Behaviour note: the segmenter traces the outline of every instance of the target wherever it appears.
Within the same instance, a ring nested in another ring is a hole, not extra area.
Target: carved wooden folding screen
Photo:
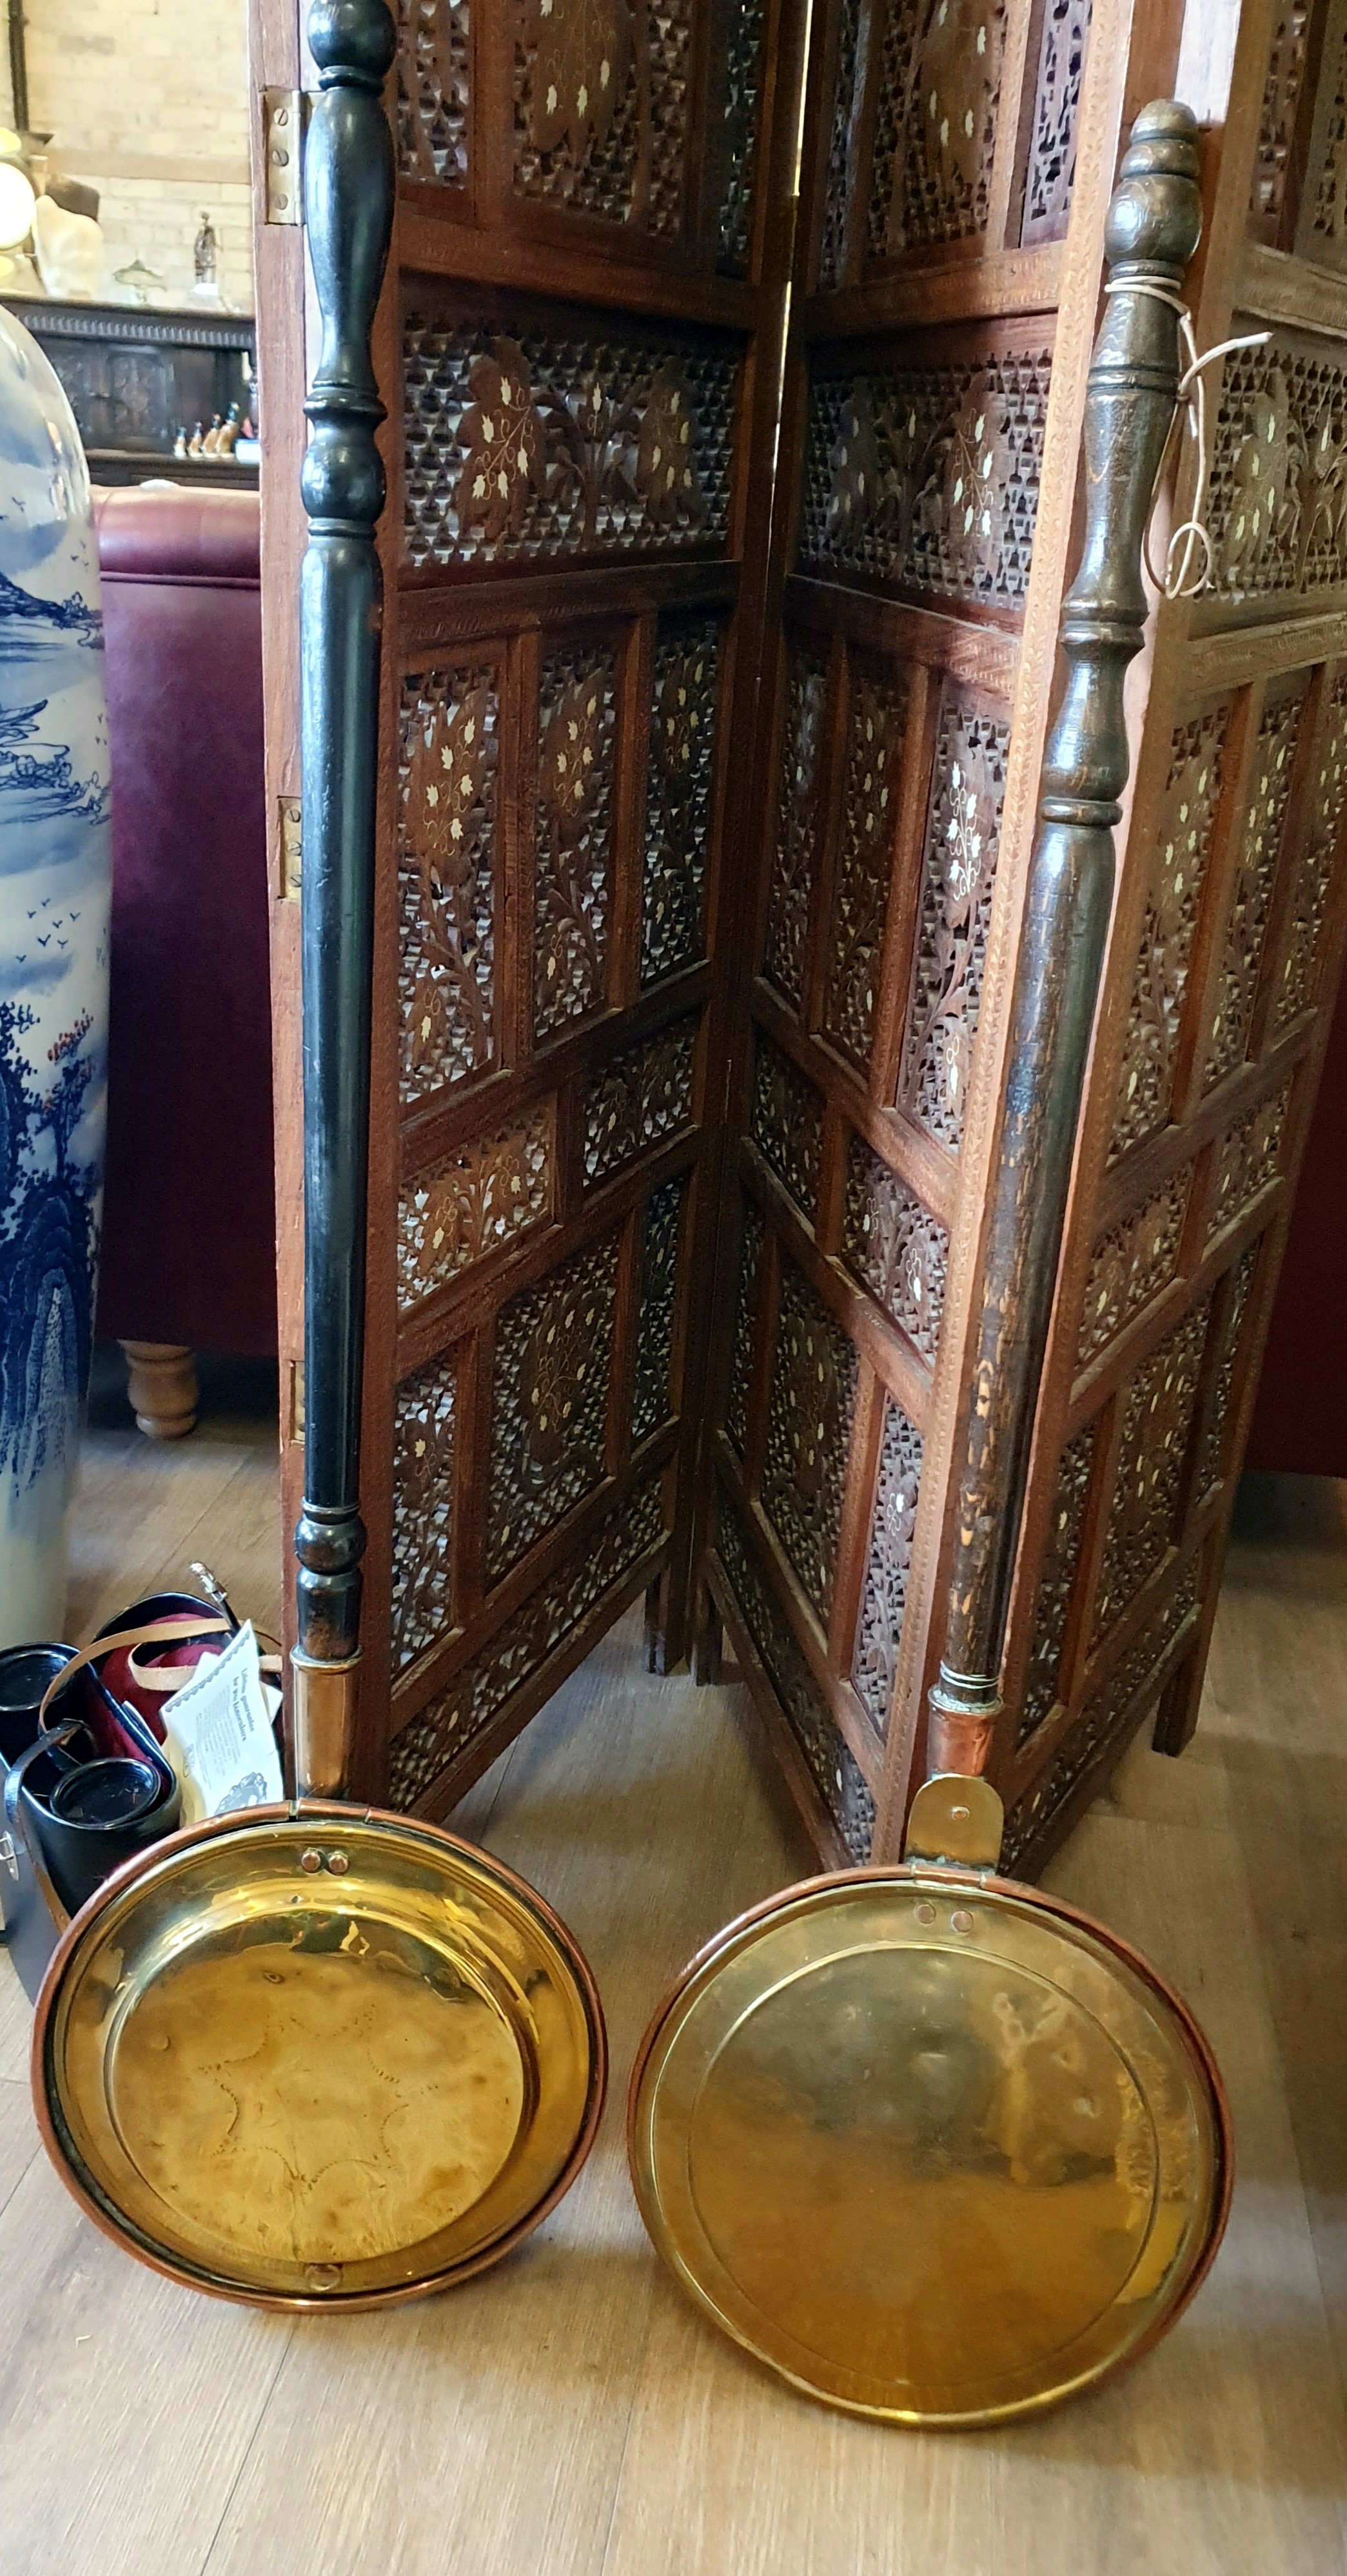
[[[358,1781],[402,1804],[453,1797],[631,1596],[686,1562],[700,1317],[688,1295],[697,1255],[709,1267],[715,1208],[702,1171],[707,1108],[718,1114],[709,1023],[712,971],[751,719],[775,415],[799,69],[792,0],[678,0],[655,11],[620,0],[399,1],[395,113],[399,179],[392,257],[376,340],[391,486],[381,539],[386,583],[363,1498],[369,1528]],[[302,432],[292,352],[301,300],[297,243],[264,224],[258,234],[265,417],[269,434],[267,595],[276,631],[292,623],[299,528],[279,489]],[[255,28],[255,70],[270,84],[297,78],[295,8],[268,0]],[[284,730],[288,680],[273,649],[273,789],[294,793]],[[294,1025],[283,1035],[282,1160],[295,1175]],[[296,1245],[285,1244],[281,1300],[287,1358],[300,1347]],[[293,928],[280,921],[277,983],[293,1020]]]
[[[401,0],[395,250],[378,332],[390,470],[364,1488],[369,1534],[359,1787],[442,1811],[638,1589],[658,1581],[668,1646],[679,1650],[688,1568],[705,1566],[799,1802],[827,1857],[887,1855],[899,1844],[935,1662],[1019,909],[1050,697],[1107,202],[1124,121],[1175,84],[1179,14],[1065,0],[816,0],[772,560],[767,551],[803,13],[727,0],[648,10],[627,0]],[[1340,938],[1333,866],[1346,795],[1347,334],[1339,80],[1347,7],[1271,16],[1245,8],[1198,322],[1205,341],[1273,321],[1275,346],[1230,360],[1215,396],[1214,591],[1197,608],[1165,607],[1135,692],[1134,790],[1007,1647],[1008,1720],[991,1768],[1009,1806],[1009,1856],[1033,1868],[1158,1698],[1169,1744],[1192,1725],[1236,1463]],[[265,531],[276,834],[283,1346],[299,1351],[292,682],[303,238],[262,225],[257,250],[269,464]],[[299,80],[293,0],[257,0],[256,77]]]

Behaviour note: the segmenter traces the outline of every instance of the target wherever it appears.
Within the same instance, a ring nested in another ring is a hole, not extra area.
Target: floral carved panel
[[[700,961],[706,948],[705,906],[714,781],[719,674],[723,629],[717,617],[663,619],[656,640],[651,700],[643,859],[641,977],[643,987]]]
[[[397,0],[397,135],[399,166],[406,175],[456,188],[465,187],[468,176],[470,93],[470,0]]]
[[[875,143],[869,212],[869,246],[872,259],[890,258],[915,249],[974,236],[985,231],[999,103],[1006,23],[1005,0],[891,0],[883,39],[875,114]]]
[[[903,1622],[924,1451],[922,1437],[893,1399],[887,1397],[864,1581],[851,1670],[852,1684],[880,1736],[887,1730]]]
[[[1192,1179],[1191,1164],[1172,1175],[1145,1203],[1118,1222],[1095,1248],[1085,1290],[1078,1358],[1082,1366],[1094,1357],[1174,1278]]]
[[[514,182],[517,192],[677,240],[682,231],[691,103],[691,11],[688,0],[667,0],[658,10],[633,10],[629,0],[517,0],[514,87]]]
[[[423,1798],[443,1771],[499,1713],[579,1623],[627,1573],[658,1546],[665,1536],[659,1475],[649,1478],[601,1520],[581,1553],[556,1576],[538,1588],[502,1626],[477,1658],[462,1668],[441,1694],[399,1728],[390,1747],[389,1803],[404,1810]]]
[[[824,1029],[860,1067],[868,1065],[888,908],[907,697],[905,678],[853,663],[841,822],[833,886],[824,1010]]]
[[[1025,594],[1032,555],[1051,365],[1048,349],[1021,356],[988,356],[985,362],[891,363],[845,377],[816,371],[810,385],[805,501],[801,531],[801,565],[930,593],[954,601],[981,602],[1018,613]]]
[[[491,1486],[488,1502],[487,1565],[491,1581],[498,1580],[537,1538],[603,1479],[618,1273],[619,1233],[613,1230],[506,1303],[497,1323],[491,1406]]]
[[[539,679],[539,742],[534,904],[535,1033],[542,1038],[603,1005],[606,999],[607,950],[612,899],[613,800],[618,691],[616,656],[610,646],[556,652],[544,660]]]
[[[1158,1565],[1174,1538],[1211,1305],[1209,1296],[1183,1319],[1133,1375],[1124,1396],[1120,1452],[1094,1611],[1093,1638],[1104,1635]]]
[[[555,333],[507,330],[465,319],[437,320],[412,312],[404,336],[406,555],[412,565],[471,566],[725,549],[728,535],[729,488],[740,362],[731,348],[667,328],[656,341],[635,331],[621,338],[609,316],[569,315]]]
[[[1058,1700],[1063,1649],[1080,1560],[1086,1506],[1096,1446],[1097,1425],[1091,1422],[1068,1443],[1059,1461],[1046,1554],[1036,1600],[1032,1644],[1016,1738],[1022,1745],[1048,1715]]]
[[[861,1866],[870,1856],[875,1820],[874,1800],[852,1753],[840,1733],[807,1662],[781,1610],[756,1568],[731,1504],[722,1495],[717,1508],[717,1551],[749,1635],[777,1694],[779,1704],[823,1804],[853,1862]]]
[[[403,684],[400,720],[398,883],[400,923],[399,969],[401,1093],[408,1106],[488,1066],[494,1058],[495,886],[500,708],[496,667],[486,664],[412,674]]]
[[[719,32],[718,54],[722,70],[722,86],[718,106],[718,151],[712,150],[720,175],[716,241],[718,266],[732,274],[744,274],[749,267],[765,61],[766,0],[738,0]]]
[[[454,1442],[458,1360],[452,1351],[406,1378],[397,1389],[394,1436],[392,1591],[393,1661],[402,1668],[451,1626]]]
[[[1273,1013],[1274,1034],[1280,1035],[1315,999],[1318,959],[1347,793],[1347,675],[1344,671],[1331,685],[1324,738],[1301,848],[1297,856],[1294,899],[1276,986]]]
[[[1204,1085],[1209,1088],[1244,1059],[1262,960],[1264,936],[1281,850],[1296,748],[1303,718],[1305,682],[1294,695],[1282,698],[1265,710],[1260,723],[1248,800],[1229,895],[1222,957],[1207,1054]]]
[[[694,1057],[699,1020],[694,1016],[675,1023],[613,1057],[589,1085],[584,1099],[582,1153],[586,1183],[595,1184],[638,1154],[689,1125],[692,1119]]]
[[[1134,969],[1112,1147],[1114,1157],[1165,1123],[1169,1114],[1174,1067],[1191,963],[1192,948],[1222,782],[1229,704],[1178,725],[1173,738],[1168,782]]]
[[[754,1201],[742,1201],[742,1218],[726,1409],[726,1431],[741,1458],[746,1453],[748,1412],[756,1338],[759,1280],[765,1237],[764,1221]]]
[[[1231,1282],[1215,1356],[1213,1388],[1195,1485],[1195,1494],[1201,1499],[1226,1471],[1225,1450],[1227,1424],[1242,1327],[1264,1239],[1260,1236],[1243,1252]]]
[[[749,1132],[762,1155],[804,1215],[812,1222],[816,1214],[822,1138],[823,1101],[819,1092],[762,1029],[755,1033],[754,1071]]]
[[[1347,369],[1338,344],[1277,331],[1267,346],[1234,353],[1224,365],[1213,447],[1207,514],[1214,552],[1213,591],[1232,606],[1277,598],[1310,597],[1347,582]]]
[[[682,1220],[687,1191],[686,1177],[678,1174],[651,1193],[645,1209],[640,1270],[632,1418],[632,1442],[639,1443],[661,1427],[674,1410],[672,1376]]]
[[[1057,1753],[1007,1815],[1000,1864],[1003,1874],[1021,1875],[1035,1844],[1043,1839],[1082,1781],[1127,1741],[1168,1677],[1168,1670],[1180,1638],[1197,1626],[1198,1601],[1196,1568],[1186,1566],[1173,1593],[1154,1622],[1122,1658],[1114,1675],[1081,1711]]]
[[[1076,132],[1091,18],[1091,0],[1045,0],[1021,235],[1025,245],[1057,238],[1065,233],[1074,185]]]
[[[1006,723],[972,709],[950,691],[941,710],[922,865],[917,931],[898,1098],[928,1131],[956,1150],[962,1137],[980,1003],[995,876],[1010,730]]]
[[[851,1135],[848,1152],[842,1250],[847,1265],[927,1361],[933,1360],[938,1346],[948,1268],[949,1238],[945,1228],[926,1210],[895,1171],[858,1135]]]
[[[519,1125],[501,1129],[440,1160],[404,1184],[399,1199],[397,1268],[399,1305],[409,1312],[470,1267],[547,1221],[552,1211],[554,1178],[554,1120],[552,1104],[544,1103]]]
[[[1304,77],[1310,18],[1309,0],[1283,0],[1278,12],[1268,62],[1251,193],[1250,213],[1256,230],[1275,243],[1285,209],[1300,98]]]
[[[1301,256],[1340,270],[1347,258],[1347,13],[1340,6],[1328,8],[1317,88],[1316,107],[1295,246]]]
[[[1290,1093],[1289,1084],[1233,1122],[1217,1153],[1209,1226],[1210,1238],[1236,1220],[1278,1173]]]
[[[779,1314],[772,1373],[761,1497],[764,1510],[821,1621],[826,1625],[836,1564],[843,1492],[856,1388],[857,1363],[852,1345],[793,1262],[783,1258]]]
[[[763,972],[795,1010],[801,1009],[811,890],[817,864],[819,770],[827,687],[826,661],[822,653],[793,639],[787,647],[786,690],[776,831],[769,878]]]

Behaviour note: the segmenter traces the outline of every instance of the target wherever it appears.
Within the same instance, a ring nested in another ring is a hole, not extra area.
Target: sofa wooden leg
[[[140,1430],[152,1439],[173,1440],[192,1432],[197,1420],[198,1386],[193,1352],[188,1347],[136,1341],[122,1341],[120,1346],[129,1367],[128,1394]]]

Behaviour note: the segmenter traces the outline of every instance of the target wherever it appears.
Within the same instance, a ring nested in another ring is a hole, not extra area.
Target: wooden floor
[[[0,1964],[0,2576],[543,2576],[1055,2576],[1322,2576],[1345,2565],[1347,2321],[1347,1489],[1264,1478],[1245,1487],[1198,1741],[1179,1765],[1138,1748],[1052,1872],[1053,1883],[1143,1945],[1198,2006],[1224,2067],[1238,2128],[1239,2179],[1229,2237],[1210,2282],[1169,2342],[1130,2378],[1060,2416],[995,2436],[913,2437],[825,2413],[760,2374],[691,2313],[648,2251],[625,2180],[621,2098],[636,2037],[669,1975],[717,1923],[807,1865],[805,1845],[763,1770],[739,1692],[644,1677],[626,1621],[472,1795],[463,1820],[561,1907],[595,1964],[609,2015],[616,2076],[598,2147],[579,2186],[522,2253],[450,2297],[379,2317],[288,2322],[185,2294],[127,2261],[78,2216],[36,2148],[25,2079],[27,2007]],[[77,1530],[72,1635],[203,1554],[260,1622],[275,1619],[280,1548],[269,1433],[256,1419],[215,1417],[177,1451],[154,1449],[102,1403],[91,1431]]]

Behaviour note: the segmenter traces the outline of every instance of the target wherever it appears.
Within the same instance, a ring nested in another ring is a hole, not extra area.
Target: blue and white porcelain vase
[[[105,1123],[111,839],[100,594],[88,472],[69,403],[47,358],[11,314],[0,307],[0,1645],[64,1635],[67,1523],[90,1355]]]

